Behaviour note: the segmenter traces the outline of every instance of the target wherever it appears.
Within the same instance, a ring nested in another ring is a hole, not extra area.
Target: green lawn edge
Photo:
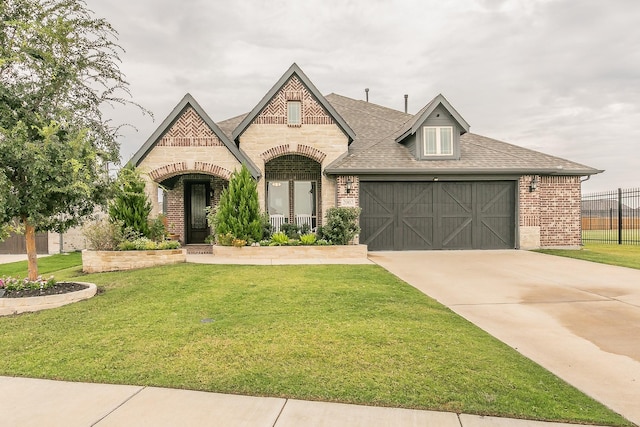
[[[601,244],[587,243],[583,248],[576,250],[540,249],[534,251],[540,253],[571,258],[600,263],[631,268],[640,269],[640,245],[629,245]]]
[[[433,410],[549,421],[624,426],[634,425],[378,266],[223,266],[186,264],[125,272],[82,275],[77,267],[64,263],[56,274],[96,283],[104,291],[95,298],[57,309],[0,318],[1,375],[90,382],[165,387],[217,392]],[[0,276],[5,274],[5,265],[0,265]]]

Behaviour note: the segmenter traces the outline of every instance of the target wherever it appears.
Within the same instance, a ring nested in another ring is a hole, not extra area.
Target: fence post
[[[618,187],[618,244],[621,245],[622,243],[622,228],[623,230],[622,223],[623,219],[622,212],[622,189]]]

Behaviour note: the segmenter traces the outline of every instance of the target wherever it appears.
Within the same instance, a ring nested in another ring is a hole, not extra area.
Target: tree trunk
[[[35,233],[35,228],[28,222],[26,217],[23,217],[22,220],[25,227],[25,234],[26,246],[28,261],[28,276],[29,280],[36,280],[38,276],[37,255]]]

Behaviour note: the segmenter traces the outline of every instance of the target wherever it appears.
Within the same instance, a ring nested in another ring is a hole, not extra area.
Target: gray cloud
[[[473,127],[471,131],[607,170],[605,174],[594,177],[585,186],[586,191],[640,185],[637,162],[640,155],[640,53],[640,32],[635,21],[640,14],[640,3],[635,0],[596,1],[544,0],[488,0],[443,2],[412,0],[304,0],[172,1],[164,0],[110,1],[88,0],[88,6],[111,22],[120,33],[120,42],[127,51],[122,67],[127,76],[135,99],[157,114],[155,123],[130,109],[109,111],[116,121],[132,122],[140,132],[123,131],[122,154],[125,162],[146,139],[187,91],[193,94],[215,121],[250,111],[293,61],[299,64],[323,94],[333,92],[362,100],[365,86],[370,88],[370,101],[393,108],[403,109],[403,94],[409,93],[410,112],[415,112],[438,93],[443,93]]]

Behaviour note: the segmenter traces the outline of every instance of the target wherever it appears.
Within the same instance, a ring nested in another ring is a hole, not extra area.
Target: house
[[[204,212],[204,207],[216,204],[233,171],[245,164],[257,182],[260,202],[276,229],[284,222],[320,226],[327,208],[338,206],[362,207],[359,241],[373,250],[486,249],[556,247],[577,247],[581,245],[580,214],[581,178],[601,171],[577,163],[471,133],[469,124],[443,95],[437,95],[415,115],[335,94],[323,96],[298,66],[293,64],[248,114],[215,123],[190,94],[186,95],[133,157],[131,161],[146,174],[148,194],[157,212],[166,212],[171,229],[186,245],[203,242],[209,233]]]

